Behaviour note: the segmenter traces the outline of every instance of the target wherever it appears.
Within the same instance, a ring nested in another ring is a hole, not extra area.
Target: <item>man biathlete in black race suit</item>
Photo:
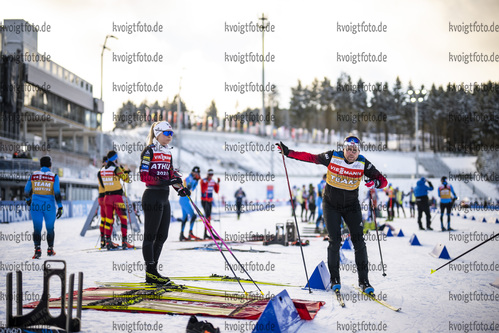
[[[367,250],[363,235],[361,208],[358,198],[358,189],[364,174],[370,181],[365,185],[383,189],[387,184],[386,178],[364,156],[359,155],[360,141],[358,137],[352,135],[345,138],[343,151],[337,151],[331,150],[317,155],[304,152],[299,152],[288,149],[283,143],[277,144],[279,148],[285,156],[298,160],[327,166],[327,183],[323,196],[323,212],[329,236],[328,257],[328,264],[333,290],[340,289],[340,274],[339,270],[340,264],[341,228],[341,220],[342,216],[348,226],[355,251],[355,259],[357,267],[359,282],[359,286],[367,293],[375,291],[368,281],[368,261]]]

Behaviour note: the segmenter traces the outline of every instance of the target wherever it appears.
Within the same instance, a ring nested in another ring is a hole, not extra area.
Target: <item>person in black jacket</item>
[[[241,186],[235,193],[234,196],[236,199],[236,203],[237,217],[238,221],[240,219],[240,215],[242,211],[242,208],[243,200],[246,196],[245,192],[243,190]]]
[[[282,153],[289,158],[317,164],[321,164],[327,167],[327,184],[323,194],[323,211],[329,236],[328,257],[328,264],[333,290],[341,288],[339,271],[340,261],[341,231],[341,223],[342,217],[348,226],[355,251],[355,259],[358,271],[359,285],[366,293],[374,292],[374,288],[370,284],[368,278],[368,261],[367,250],[363,235],[362,217],[360,204],[358,198],[358,189],[364,174],[369,180],[366,186],[374,186],[378,188],[384,188],[387,184],[386,178],[364,156],[360,155],[360,141],[358,137],[351,135],[345,138],[343,151],[337,151],[331,150],[317,155],[304,152],[297,152],[289,149],[283,143],[277,144]]]

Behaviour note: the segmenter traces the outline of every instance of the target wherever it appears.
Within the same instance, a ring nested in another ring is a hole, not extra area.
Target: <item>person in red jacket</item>
[[[116,151],[112,150],[107,153],[107,162],[106,166],[102,168],[98,174],[99,183],[103,185],[105,189],[104,206],[105,204],[105,219],[106,223],[104,225],[106,242],[105,240],[105,245],[108,250],[116,249],[117,245],[112,242],[111,238],[115,211],[120,218],[122,238],[122,248],[125,249],[134,247],[127,241],[127,219],[126,206],[123,200],[123,186],[121,182],[127,183],[131,183],[131,179],[129,177],[130,170],[125,170],[118,162],[118,155]]]
[[[105,155],[102,160],[102,164],[100,169],[97,174],[98,180],[98,190],[99,192],[98,201],[100,209],[101,221],[99,229],[100,229],[101,240],[100,245],[101,249],[104,249],[106,246],[106,239],[105,235],[106,227],[107,220],[106,215],[105,196],[106,192],[105,187],[100,176],[100,172],[104,169],[108,162],[107,155]]]
[[[305,152],[299,152],[288,149],[283,143],[277,144],[282,153],[289,158],[312,163],[325,165],[328,169],[325,189],[323,195],[323,212],[329,236],[328,259],[328,266],[331,276],[331,284],[334,290],[340,290],[340,274],[339,270],[340,264],[341,228],[342,218],[348,226],[355,251],[355,261],[357,266],[359,285],[364,292],[369,293],[374,292],[374,288],[370,284],[368,278],[368,261],[367,250],[363,235],[362,217],[360,204],[358,198],[359,187],[363,176],[367,177],[370,181],[365,185],[369,187],[373,185],[377,188],[384,188],[387,184],[386,178],[364,156],[360,155],[360,141],[358,137],[351,135],[345,138],[342,151],[330,150],[320,154],[312,154]]]
[[[207,177],[201,180],[201,200],[203,208],[205,212],[205,216],[208,222],[211,223],[211,213],[213,202],[213,192],[219,193],[220,178],[218,178],[216,183],[213,177],[214,173],[212,169],[209,169],[208,172]],[[207,231],[206,227],[205,225],[204,239],[209,239],[211,238]]]

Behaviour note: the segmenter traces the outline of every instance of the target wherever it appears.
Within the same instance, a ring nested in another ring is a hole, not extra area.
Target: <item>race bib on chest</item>
[[[356,190],[359,186],[361,181],[364,174],[364,168],[365,164],[363,156],[359,156],[359,157],[355,162],[351,164],[347,164],[344,159],[342,152],[334,152],[328,167],[327,178],[327,183],[331,186],[341,189],[348,190]]]
[[[155,152],[153,155],[149,165],[149,171],[150,175],[154,176],[158,176],[164,179],[169,179],[169,171],[171,166],[171,162],[172,158],[171,153],[161,152]]]

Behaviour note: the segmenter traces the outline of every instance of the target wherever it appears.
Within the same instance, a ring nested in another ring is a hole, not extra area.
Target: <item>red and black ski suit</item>
[[[176,178],[173,167],[172,156],[169,146],[163,146],[154,138],[153,143],[145,148],[141,155],[140,178],[146,185],[146,189],[143,194],[142,199],[142,206],[144,213],[144,238],[142,251],[144,259],[147,263],[153,262],[157,263],[159,259],[164,243],[167,240],[171,218],[171,210],[169,200],[169,186],[172,184],[175,190],[181,189],[179,185],[172,182]]]
[[[358,273],[359,281],[368,281],[368,259],[366,246],[363,236],[363,230],[361,209],[358,197],[358,188],[364,175],[371,180],[378,180],[380,188],[386,187],[387,182],[384,176],[365,157],[361,155],[352,163],[347,162],[342,151],[335,151],[331,150],[317,155],[308,153],[289,150],[287,157],[302,161],[323,165],[328,167],[326,185],[323,196],[323,212],[329,236],[328,257],[328,265],[332,281],[339,281],[340,253],[341,239],[341,223],[342,217],[350,230],[351,239],[355,250],[355,259]]]

